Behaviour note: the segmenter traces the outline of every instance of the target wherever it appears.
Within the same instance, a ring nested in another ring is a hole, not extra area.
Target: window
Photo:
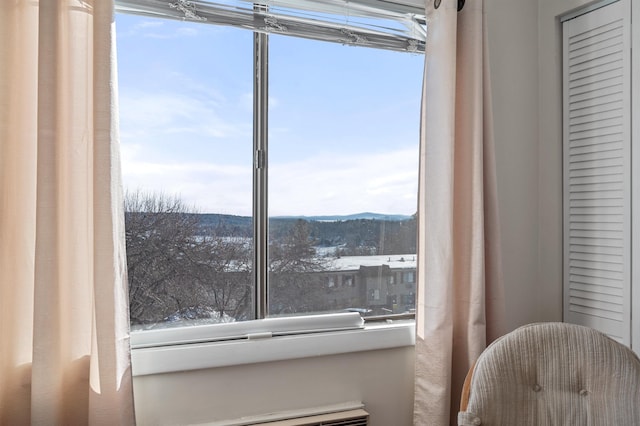
[[[415,281],[415,273],[414,271],[410,271],[408,272],[403,272],[402,275],[402,279],[404,283],[414,283]]]
[[[369,297],[370,301],[376,301],[380,300],[380,290],[378,289],[371,289],[369,292]]]
[[[343,276],[343,284],[350,287],[354,286],[354,279],[353,275],[348,274]]]
[[[335,277],[331,275],[327,277],[327,286],[330,288],[332,288],[336,286],[336,284]]]
[[[371,285],[387,284],[388,275],[371,278],[365,268],[395,268],[387,259],[415,257],[419,103],[423,63],[419,33],[413,38],[369,30],[366,38],[350,27],[337,27],[316,1],[303,17],[300,10],[249,5],[239,0],[232,8],[248,18],[229,12],[231,6],[220,3],[118,1],[117,28],[121,139],[125,188],[125,211],[132,328],[144,329],[242,321],[267,317],[335,312],[371,312],[371,298],[376,308],[395,313],[407,312],[394,293],[382,297],[378,289],[369,297]],[[397,13],[391,17],[409,16],[413,33],[422,29],[415,15]],[[380,16],[364,16],[364,29],[379,21]],[[372,45],[368,47],[350,46],[350,42]]]

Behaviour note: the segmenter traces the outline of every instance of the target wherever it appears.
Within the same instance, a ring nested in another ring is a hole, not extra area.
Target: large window
[[[408,284],[415,271],[419,104],[424,60],[413,39],[399,43],[395,34],[388,39],[369,36],[365,44],[355,31],[342,29],[337,33],[331,25],[318,23],[318,13],[310,24],[294,26],[281,18],[265,17],[273,32],[288,32],[298,36],[267,34],[229,20],[229,14],[179,1],[168,5],[167,14],[133,7],[137,2],[120,2],[121,13],[117,14],[119,90],[131,320],[134,329],[241,321],[272,316],[351,311],[369,315],[412,312],[415,288],[393,285],[395,279]],[[349,40],[372,46],[347,46]],[[365,17],[366,26],[376,22],[372,17]],[[168,19],[177,14],[190,19]]]

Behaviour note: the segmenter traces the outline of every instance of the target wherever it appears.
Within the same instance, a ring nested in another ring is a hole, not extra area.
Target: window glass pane
[[[283,36],[270,36],[269,81],[269,215],[270,219],[269,274],[270,314],[277,315],[352,310],[370,314],[404,313],[414,310],[415,284],[416,222],[418,167],[419,114],[424,56],[420,55],[344,45]]]
[[[125,190],[125,211],[131,322],[134,328],[211,323],[251,319],[253,310],[252,238],[252,32],[197,23],[118,14],[117,20],[118,72],[122,161]]]

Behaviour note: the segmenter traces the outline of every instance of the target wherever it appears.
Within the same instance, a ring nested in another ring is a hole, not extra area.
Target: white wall
[[[587,2],[578,0],[486,0],[489,35],[499,198],[501,220],[504,278],[506,287],[508,328],[535,321],[561,320],[562,306],[561,294],[562,268],[561,139],[560,32],[556,16]],[[286,410],[353,400],[362,400],[372,414],[372,426],[410,425],[412,421],[413,375],[413,347],[401,348],[175,373],[136,377],[134,381],[137,414],[140,425],[179,424],[217,420],[281,410]]]
[[[398,348],[239,366],[134,377],[134,387],[137,419],[139,425],[165,425],[199,423],[287,410],[307,408],[351,401],[362,401],[371,415],[371,426],[399,426],[412,425],[414,357],[413,346]]]
[[[540,132],[538,126],[539,103],[538,98],[538,0],[486,0],[493,102],[499,203],[501,224],[504,280],[507,305],[507,324],[509,330],[523,324],[539,321],[559,320],[561,315],[560,304],[548,310],[548,304],[554,305],[555,291],[549,291],[559,282],[545,286],[539,277],[540,267],[539,244],[539,178],[538,141]]]
[[[598,1],[590,0],[486,0],[492,76],[498,184],[502,234],[503,264],[507,301],[507,320],[509,329],[529,322],[562,320],[562,132],[561,29],[559,17]]]

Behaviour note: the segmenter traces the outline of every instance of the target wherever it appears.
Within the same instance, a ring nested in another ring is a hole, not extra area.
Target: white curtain
[[[104,424],[134,424],[130,364],[123,219],[116,118],[113,16],[113,2],[109,0],[13,0],[1,2],[0,15],[0,425],[34,424],[51,425]]]
[[[504,301],[501,276],[496,187],[488,63],[486,48],[486,32],[482,0],[468,0],[459,13],[457,0],[427,0],[427,41],[421,124],[418,260],[418,296],[416,326],[416,345],[415,424],[432,426],[456,424],[461,389],[468,369],[488,343],[504,331]]]

